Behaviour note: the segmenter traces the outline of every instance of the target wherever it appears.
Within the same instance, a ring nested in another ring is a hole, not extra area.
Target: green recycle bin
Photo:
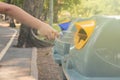
[[[114,18],[103,16],[104,17],[97,16],[93,16],[95,17],[90,18],[90,20],[94,20],[96,21],[96,25],[92,33],[89,38],[84,45],[80,48],[75,47],[75,44],[74,46],[71,50],[70,48],[69,54],[65,55],[62,59],[62,68],[67,80],[120,80],[120,18]],[[88,20],[87,18],[86,20]]]

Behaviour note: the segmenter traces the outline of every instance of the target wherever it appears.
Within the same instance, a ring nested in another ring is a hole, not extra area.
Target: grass
[[[61,31],[61,30],[58,24],[53,24],[53,26],[51,26],[59,32]]]

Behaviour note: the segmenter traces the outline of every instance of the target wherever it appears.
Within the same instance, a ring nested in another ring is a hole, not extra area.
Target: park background
[[[16,5],[20,7],[35,17],[47,23],[48,23],[53,26],[56,30],[61,31],[61,30],[58,24],[62,23],[66,21],[70,21],[77,18],[83,18],[90,17],[96,15],[108,15],[112,16],[115,15],[115,16],[120,14],[120,1],[118,0],[0,0],[7,3]],[[34,41],[30,39],[31,35],[29,35],[31,29],[22,24],[20,28],[20,37],[19,35],[17,46],[19,47],[23,47],[24,44],[26,46],[24,47],[29,47],[36,46],[41,47],[41,46],[36,45],[36,43],[33,43]],[[11,18],[9,22],[10,22],[10,26],[15,27],[17,26],[14,23],[14,19]],[[38,33],[36,32],[38,31],[34,30],[35,33]],[[42,46],[42,47],[44,46],[47,44],[43,45]]]
[[[86,18],[97,15],[117,16],[119,16],[120,14],[120,1],[118,0],[0,0],[7,3],[16,5],[20,7],[35,17],[47,23],[48,23],[53,26],[56,30],[61,31],[59,24],[63,23],[64,22],[73,20],[77,18]],[[20,22],[15,21],[14,19],[9,17],[10,16],[5,15],[4,19],[2,20],[8,22],[10,27],[19,29],[20,30],[19,32],[18,43],[15,45],[18,47],[38,47],[38,68],[39,70],[43,69],[43,72],[39,72],[40,77],[39,78],[46,80],[60,80],[59,77],[59,71],[55,64],[53,63],[50,52],[51,51],[51,47],[48,46],[51,46],[51,41],[45,40],[39,35],[37,35],[40,39],[36,41],[37,40],[33,39],[34,37],[32,34],[31,29],[30,27],[26,27],[26,25],[22,24],[19,26],[15,24]],[[34,31],[35,35],[37,31],[32,29]],[[46,64],[42,64],[43,60]],[[52,75],[51,73],[52,71]]]

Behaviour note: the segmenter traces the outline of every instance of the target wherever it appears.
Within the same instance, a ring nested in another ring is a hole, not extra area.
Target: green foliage
[[[95,15],[119,15],[120,13],[120,0],[61,0],[62,2],[61,11],[58,13],[63,13],[61,12],[66,11],[70,13],[72,17],[89,17]]]
[[[58,24],[53,24],[53,26],[52,27],[59,32],[61,31],[61,30]]]
[[[0,1],[5,2],[5,0],[0,0]]]
[[[23,5],[23,1],[25,0],[11,0],[11,4],[18,5],[16,6],[22,7]]]
[[[10,4],[12,4],[16,5],[20,7],[22,7],[23,3],[24,0],[0,0],[0,1],[5,2],[10,2]]]

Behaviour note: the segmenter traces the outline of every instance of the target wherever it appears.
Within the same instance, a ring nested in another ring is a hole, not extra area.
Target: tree
[[[58,14],[61,8],[61,4],[60,0],[54,0],[53,4],[54,3],[53,7],[54,5],[54,9],[53,9],[54,11],[53,16],[54,14],[53,18],[53,22],[57,23],[58,21]]]
[[[32,46],[41,47],[45,47],[50,45],[42,41],[38,40],[36,41],[33,35],[32,34],[31,30],[33,30],[31,28],[26,26],[27,25],[22,24],[20,28],[19,38],[18,39],[17,47],[34,47]],[[40,18],[41,15],[43,10],[43,6],[44,0],[24,0],[23,4],[24,2],[23,9],[32,15],[37,18]],[[36,32],[36,30],[33,31]]]
[[[48,0],[50,1],[49,4],[49,23],[52,27],[53,21],[53,0]]]
[[[15,28],[13,27],[17,27],[16,26],[14,22],[14,19],[10,17],[9,18],[9,26]],[[5,2],[7,2],[9,4],[13,4],[13,1],[11,0],[5,0]],[[6,21],[8,16],[6,15],[5,15],[5,19]]]

